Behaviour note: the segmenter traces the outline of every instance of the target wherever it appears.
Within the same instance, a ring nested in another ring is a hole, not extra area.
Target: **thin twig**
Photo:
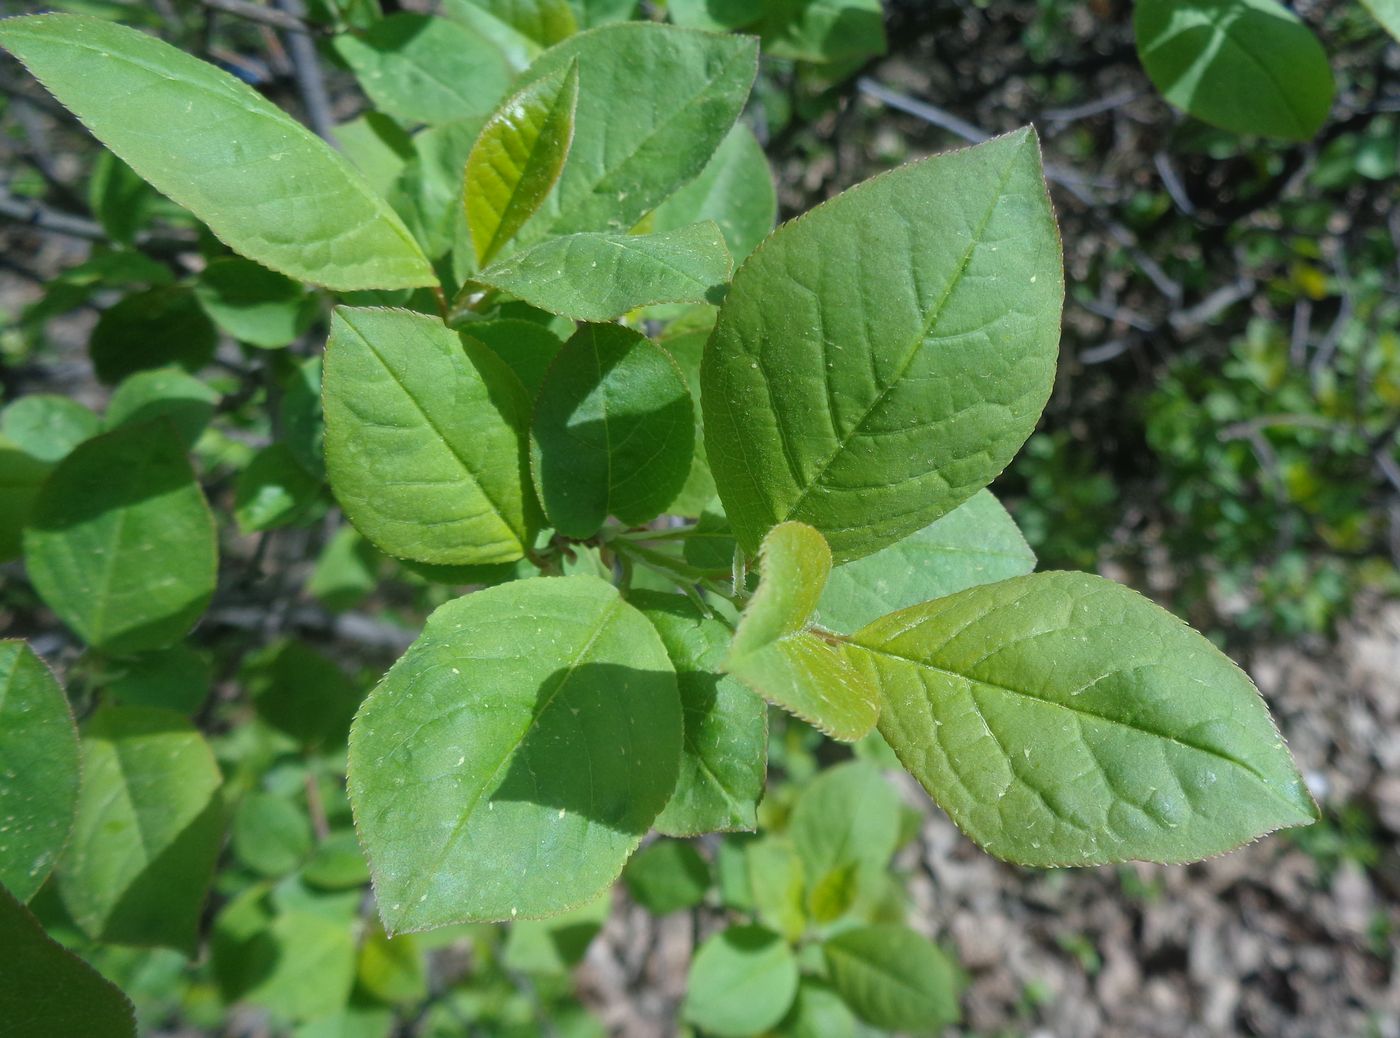
[[[306,34],[298,32],[288,35],[287,49],[293,64],[295,78],[307,117],[313,131],[332,145],[336,146],[333,130],[334,121],[331,115],[329,101],[321,71],[314,41]],[[301,0],[277,0],[278,6],[286,14],[299,19],[305,13]]]
[[[325,30],[311,25],[296,15],[285,10],[266,7],[251,0],[198,0],[204,7],[288,32],[309,35],[321,33]]]

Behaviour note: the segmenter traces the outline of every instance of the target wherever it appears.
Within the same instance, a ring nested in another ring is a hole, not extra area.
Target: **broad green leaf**
[[[534,82],[509,98],[486,123],[467,160],[463,187],[467,221],[478,267],[486,265],[538,209],[558,179],[568,153],[573,134],[579,79],[576,64]]]
[[[857,186],[779,229],[737,272],[706,350],[702,378],[707,457],[732,527],[746,552],[753,554],[769,528],[790,518],[808,523],[826,535],[838,563],[861,557],[906,537],[958,506],[998,474],[1031,432],[1053,383],[1063,291],[1060,246],[1033,131],[1022,130],[971,148],[912,163]]]
[[[1400,0],[1362,0],[1363,4],[1381,26],[1393,37],[1400,41]]]
[[[187,450],[192,447],[212,419],[220,397],[215,390],[177,367],[169,367],[138,372],[124,379],[113,393],[105,414],[105,425],[108,430],[128,425],[138,425],[164,418],[173,426],[179,442]]]
[[[59,890],[66,910],[90,938],[113,943],[171,947],[193,954],[202,907],[222,840],[224,824],[219,771],[208,745],[184,716],[168,711],[137,707],[101,708],[84,726],[82,738],[82,781],[73,838],[58,868]]]
[[[351,1003],[335,1013],[304,1023],[293,1032],[293,1038],[392,1038],[398,1021],[394,1010],[368,999],[352,996]]]
[[[744,852],[751,906],[759,921],[777,931],[792,943],[799,940],[807,927],[806,900],[806,875],[802,860],[788,839],[769,834],[745,845]]]
[[[656,629],[676,671],[684,719],[684,738],[679,779],[669,802],[654,823],[657,830],[672,836],[692,836],[714,831],[751,830],[756,828],[756,805],[763,794],[767,751],[767,704],[735,679],[719,672],[731,636],[728,628],[717,619],[702,617],[694,605],[681,595],[652,592],[634,592],[628,597]]]
[[[623,880],[635,900],[652,914],[661,915],[700,905],[711,885],[710,866],[691,843],[672,839],[663,839],[650,844],[631,859],[623,873]]]
[[[181,643],[166,649],[143,654],[111,666],[107,679],[107,690],[120,704],[173,710],[189,715],[197,711],[209,694],[213,677],[213,666],[209,656]]]
[[[378,925],[372,925],[360,948],[357,969],[357,983],[362,990],[382,1002],[410,1006],[428,997],[427,966],[424,952],[414,935],[404,933],[390,939]]]
[[[295,524],[305,519],[318,500],[322,484],[320,479],[301,466],[290,447],[281,443],[275,443],[257,451],[244,469],[238,473],[235,485],[234,517],[241,532],[246,534]]]
[[[465,164],[484,123],[484,117],[478,116],[429,127],[415,134],[412,139],[415,154],[390,190],[389,200],[431,258],[439,262],[451,249],[470,257],[461,196]],[[420,297],[422,304],[414,308],[423,312],[437,312],[436,299]],[[458,260],[453,257],[453,280],[461,280],[469,270],[470,263],[457,270]],[[373,303],[401,301],[373,300]]]
[[[5,640],[0,641],[0,770],[0,884],[25,903],[42,887],[68,840],[73,824],[79,785],[79,755],[77,734],[67,696],[45,664],[23,641]]]
[[[329,609],[336,612],[351,608],[376,587],[383,556],[350,525],[340,527],[322,552],[306,585],[306,590]]]
[[[1335,88],[1326,53],[1317,38],[1295,14],[1274,0],[1138,0],[1134,7],[1134,25],[1138,51],[1147,74],[1169,102],[1205,122],[1238,133],[1305,141],[1315,135],[1328,116]]]
[[[282,639],[246,658],[240,676],[261,717],[269,724],[310,748],[342,745],[361,700],[361,693],[335,661],[300,642]]]
[[[963,504],[929,526],[876,553],[833,569],[818,607],[818,617],[824,628],[848,633],[892,611],[954,593],[971,587],[1031,573],[1037,559],[1009,514],[990,492],[983,489]]]
[[[758,20],[764,13],[765,0],[668,0],[666,10],[672,21],[679,26],[713,32],[726,32],[748,27]]]
[[[766,0],[764,15],[749,29],[761,35],[765,55],[796,60],[825,63],[859,61],[885,52],[886,42],[880,0]]]
[[[832,987],[860,1018],[876,1027],[909,1034],[937,1034],[959,1019],[954,972],[945,955],[930,940],[902,926],[885,924],[847,930],[826,941],[823,948]]]
[[[215,919],[211,942],[213,972],[225,1002],[248,1002],[294,1020],[317,1019],[345,1008],[355,979],[356,955],[354,906],[341,918],[336,911],[315,910],[315,906],[280,907],[264,885],[252,887],[230,902]]]
[[[583,539],[595,533],[609,515],[636,526],[655,518],[674,497],[687,477],[693,449],[693,406],[683,374],[666,352],[636,331],[617,325],[586,325],[570,338],[547,373],[536,402],[530,437],[532,475],[549,522],[564,535]]]
[[[905,766],[973,840],[997,857],[1027,865],[1089,865],[1137,859],[1179,863],[1218,854],[1281,827],[1303,825],[1316,819],[1316,809],[1253,683],[1205,638],[1133,591],[1088,573],[1044,573],[974,588],[876,620],[853,635],[847,656],[882,689],[880,730]]]
[[[743,37],[710,35],[649,23],[631,23],[594,29],[571,37],[542,55],[525,74],[526,82],[535,82],[578,62],[580,77],[573,143],[557,188],[525,230],[527,239],[584,231],[626,232],[674,191],[702,171],[741,111],[757,71],[757,41]],[[645,99],[645,103],[618,103],[625,99]]]
[[[823,771],[800,793],[789,823],[789,831],[808,877],[813,915],[821,919],[835,918],[853,903],[865,871],[884,870],[898,845],[901,820],[900,802],[893,789],[874,766],[857,760]],[[852,886],[838,910],[829,913],[818,911],[817,893],[831,883]]]
[[[741,1038],[761,1033],[779,1022],[792,1004],[798,986],[798,966],[792,951],[779,935],[759,926],[735,926],[713,936],[702,945],[692,961],[683,1013],[685,1020],[717,1038]]]
[[[512,73],[522,73],[539,55],[543,49],[540,44],[492,10],[495,0],[442,0],[441,14],[459,23],[481,38],[496,47]]]
[[[551,330],[533,321],[517,319],[500,319],[488,321],[473,322],[465,329],[472,337],[487,345],[505,362],[521,381],[531,402],[537,396],[548,369],[562,347],[562,342]]]
[[[137,1038],[133,1007],[121,991],[86,963],[49,937],[37,919],[7,890],[0,885],[0,948],[4,949],[5,966],[0,972],[0,1016],[7,1034],[20,1038],[79,1035],[106,1038]]]
[[[655,209],[650,229],[656,232],[670,231],[702,221],[713,221],[718,225],[730,252],[737,261],[747,257],[773,229],[777,213],[777,200],[771,171],[761,145],[750,129],[742,123],[736,123],[698,176]]]
[[[307,329],[317,312],[316,300],[307,294],[296,281],[252,261],[236,257],[224,257],[210,262],[200,274],[194,290],[199,302],[209,316],[222,330],[239,341],[262,348],[280,348],[291,344]]]
[[[231,846],[235,855],[243,865],[263,876],[278,877],[290,873],[306,858],[312,849],[313,837],[306,812],[290,800],[264,792],[253,792],[243,799],[234,814],[231,829]]]
[[[637,7],[637,0],[567,0],[574,11],[579,25],[586,29],[631,18]]]
[[[311,886],[332,891],[359,888],[368,884],[370,877],[368,867],[353,831],[347,830],[343,832],[334,833],[318,844],[311,858],[301,872],[302,879]]]
[[[578,233],[554,238],[517,252],[476,274],[474,281],[510,294],[544,310],[577,321],[609,321],[639,307],[660,303],[700,302],[715,296],[731,273],[732,261],[718,228],[712,221],[677,230],[649,235]]]
[[[215,525],[189,462],[168,422],[160,421],[137,426],[126,426],[86,441],[58,464],[39,494],[24,540],[25,565],[37,592],[59,617],[92,646],[116,652],[136,652],[164,647],[180,639],[203,612],[215,588],[217,553]]]
[[[0,411],[0,435],[30,456],[42,462],[58,462],[79,444],[101,431],[101,420],[91,411],[80,403],[66,397],[48,394],[32,394],[18,398]]]
[[[0,563],[20,556],[22,545],[22,531],[29,522],[40,491],[53,466],[21,450],[4,437],[0,435]]]
[[[674,500],[666,508],[666,513],[699,519],[716,499],[715,485],[704,451],[702,409],[697,406],[694,410],[696,423],[695,448],[690,470],[684,484]],[[684,374],[693,400],[700,400],[700,370],[704,347],[709,334],[707,329],[667,337],[661,345],[675,360]],[[723,565],[732,566],[733,546],[731,537]]]
[[[610,586],[594,577],[525,579],[471,594],[442,606],[429,617],[424,632],[364,702],[350,736],[349,789],[357,824],[372,867],[381,916],[390,933],[462,922],[548,916],[584,903],[611,883],[674,789],[681,747],[681,714],[673,668],[653,627]]]
[[[233,76],[138,31],[97,19],[67,15],[41,15],[7,19],[0,28],[0,42],[107,146],[161,192],[191,211],[235,251],[289,276],[342,291],[435,285],[432,269],[397,217],[348,162],[281,110]]]
[[[472,0],[520,33],[543,46],[551,46],[576,33],[580,27],[567,0]]]
[[[509,84],[511,75],[498,48],[454,20],[415,13],[396,13],[375,22],[361,35],[344,34],[334,37],[334,49],[352,69],[365,92],[380,110],[405,120],[439,124],[486,115],[494,107]]]
[[[325,428],[322,400],[322,357],[314,356],[303,361],[294,368],[284,385],[279,412],[283,440],[303,469],[321,479],[325,478],[324,444]]]
[[[103,312],[89,339],[89,350],[98,379],[106,384],[114,384],[139,371],[177,365],[193,373],[211,362],[217,342],[217,331],[190,289],[169,286],[154,288],[127,296]]]
[[[773,528],[765,540],[760,554],[761,582],[744,610],[724,668],[768,700],[837,739],[854,742],[872,730],[880,709],[876,689],[846,660],[834,638],[812,629],[811,620],[831,568],[831,554],[820,534],[802,523],[785,523]]]
[[[392,118],[379,112],[369,111],[358,117],[335,126],[334,135],[342,153],[349,159],[377,193],[387,197],[392,186],[415,153],[412,137]]]
[[[325,361],[326,459],[331,487],[350,521],[382,551],[397,557],[442,564],[507,563],[521,557],[533,539],[533,508],[526,470],[525,439],[528,404],[516,378],[485,346],[451,332],[437,320],[405,311],[341,308],[335,311]]]
[[[607,920],[613,902],[610,890],[580,907],[545,920],[519,920],[510,926],[501,961],[509,969],[540,975],[565,975],[582,961],[591,943]]]
[[[856,1038],[856,1021],[847,1005],[827,984],[809,977],[803,977],[793,1007],[773,1033],[780,1038]]]

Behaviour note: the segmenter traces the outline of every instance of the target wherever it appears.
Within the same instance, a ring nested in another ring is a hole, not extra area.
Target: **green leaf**
[[[1178,863],[1218,854],[1278,828],[1315,821],[1317,811],[1252,682],[1205,638],[1133,591],[1088,573],[1045,573],[981,586],[880,619],[854,634],[847,656],[882,688],[881,732],[905,766],[973,840],[996,856],[1026,865],[1088,865],[1138,859]]]
[[[486,564],[518,560],[533,540],[534,525],[524,452],[528,406],[518,381],[486,347],[454,333],[434,319],[405,311],[340,308],[335,311],[325,361],[326,457],[331,487],[350,521],[382,551],[397,557],[442,564]]]
[[[713,503],[717,505],[714,481],[704,450],[702,409],[697,406],[694,410],[696,425],[694,455],[686,481],[675,498],[665,509],[668,514],[699,519]],[[700,400],[700,370],[704,347],[709,335],[708,329],[667,337],[661,345],[675,360],[684,374],[693,400]],[[732,566],[733,544],[731,536],[723,561],[725,567]]]
[[[347,525],[340,527],[322,552],[306,585],[307,592],[318,599],[329,609],[336,612],[351,608],[376,587],[383,556],[352,527]]]
[[[855,760],[821,772],[799,795],[789,823],[789,831],[811,885],[813,915],[824,920],[840,916],[853,902],[862,869],[884,870],[898,845],[901,821],[900,799],[873,765]],[[817,891],[829,882],[854,884],[851,896],[844,897],[839,908],[829,913],[817,911]]]
[[[194,290],[199,302],[209,316],[222,330],[239,341],[262,348],[279,348],[292,344],[307,328],[318,312],[316,302],[296,281],[252,261],[234,257],[226,257],[212,260],[200,274]]]
[[[365,992],[382,1002],[399,1005],[414,1005],[428,996],[427,965],[424,952],[412,934],[402,934],[390,939],[378,925],[373,925],[361,945],[357,970],[357,982]]]
[[[62,396],[46,394],[32,394],[18,398],[0,411],[0,432],[10,443],[35,459],[45,462],[58,462],[79,444],[100,431],[102,422],[93,412],[76,401]]]
[[[759,1034],[779,1022],[792,1004],[798,985],[798,965],[790,948],[780,936],[759,926],[736,926],[710,937],[700,948],[692,962],[683,1014],[685,1019],[707,1033],[722,1038],[738,1038]]]
[[[576,33],[579,27],[567,0],[472,0],[520,33],[542,46],[550,46]]]
[[[263,876],[278,877],[291,873],[308,855],[314,842],[307,814],[290,800],[263,792],[253,792],[243,799],[234,814],[231,831],[231,844],[234,853],[242,864]]]
[[[535,400],[544,381],[547,371],[563,345],[560,339],[549,329],[532,321],[517,319],[500,319],[472,323],[466,330],[472,337],[487,345],[505,362],[521,381],[530,400]]]
[[[861,738],[873,728],[880,708],[876,690],[845,658],[834,639],[814,631],[809,624],[831,569],[831,554],[820,534],[802,523],[785,523],[775,526],[764,541],[760,557],[762,576],[758,589],[745,607],[724,668],[768,700],[835,738],[850,742]]]
[[[89,937],[106,942],[175,948],[189,954],[194,953],[202,906],[222,840],[223,822],[219,771],[209,747],[187,719],[173,712],[137,707],[102,708],[84,725],[82,741],[83,774],[73,839],[58,868],[59,891],[67,911]]]
[[[828,940],[823,947],[832,987],[860,1018],[876,1027],[912,1034],[936,1034],[959,1018],[953,969],[944,954],[928,939],[902,926],[885,924],[847,930]]]
[[[320,479],[325,479],[324,443],[325,427],[322,400],[322,357],[314,356],[301,362],[293,369],[284,385],[279,414],[284,442],[303,469]]]
[[[1362,3],[1380,25],[1393,37],[1400,41],[1400,0],[1362,0]]]
[[[0,886],[0,945],[5,951],[5,968],[0,974],[0,1016],[8,1033],[18,1038],[69,1035],[100,1036],[104,1038],[137,1038],[133,1007],[121,991],[81,959],[47,936],[38,920],[5,888]]]
[[[361,35],[342,34],[334,37],[333,46],[355,74],[366,94],[381,111],[411,122],[443,123],[487,115],[510,84],[510,73],[499,50],[488,41],[454,20],[413,13],[396,13],[375,22]]]
[[[372,866],[381,915],[391,933],[461,922],[547,916],[580,905],[610,885],[675,787],[681,745],[681,716],[674,672],[654,628],[611,587],[594,577],[525,579],[471,594],[442,606],[430,616],[423,633],[364,702],[350,736],[349,789],[357,824]]]
[[[803,61],[826,63],[858,61],[886,52],[886,41],[880,0],[766,0],[764,16],[750,29],[762,35],[764,53],[771,56]]]
[[[376,192],[386,197],[406,165],[415,155],[413,139],[396,121],[380,112],[369,111],[352,120],[337,124],[334,129],[334,135],[342,152],[354,165]]]
[[[989,491],[983,490],[933,524],[878,552],[834,569],[818,606],[818,616],[823,626],[835,631],[850,632],[889,612],[973,587],[1027,574],[1035,570],[1035,556],[1006,510]]]
[[[370,875],[354,831],[333,833],[316,847],[313,855],[301,872],[302,879],[312,886],[328,890],[343,890],[364,887],[369,881]]]
[[[790,1011],[774,1032],[780,1038],[856,1038],[856,1021],[850,1010],[838,995],[826,983],[805,976],[800,983],[796,999]]]
[[[487,121],[468,158],[465,171],[464,190],[466,215],[478,267],[488,263],[540,206],[560,175],[572,141],[579,80],[577,64],[530,84],[509,98]]]
[[[1134,25],[1138,51],[1147,74],[1169,102],[1205,122],[1238,133],[1305,141],[1315,135],[1328,116],[1335,87],[1324,48],[1299,17],[1273,0],[1140,0],[1134,6]]]
[[[808,925],[805,907],[806,876],[802,861],[788,839],[767,835],[744,846],[744,856],[752,908],[760,922],[776,930],[791,942],[798,942]]]
[[[155,288],[129,295],[104,311],[90,336],[89,349],[98,379],[106,384],[114,384],[139,371],[177,365],[193,373],[212,361],[217,341],[216,329],[189,289],[171,286]]]
[[[0,641],[0,758],[4,763],[0,771],[0,885],[26,903],[43,885],[68,840],[73,825],[79,786],[79,754],[77,734],[67,696],[45,664],[23,641],[5,640]]]
[[[433,271],[397,217],[350,165],[293,119],[235,77],[140,32],[97,19],[57,14],[7,19],[0,28],[0,41],[102,142],[156,188],[192,212],[235,251],[289,276],[342,291],[435,285]]]
[[[564,535],[583,539],[595,533],[610,514],[629,525],[640,525],[657,516],[675,496],[687,477],[693,448],[693,406],[683,374],[666,352],[636,331],[617,325],[586,325],[568,340],[548,372],[537,398],[530,437],[532,475],[549,522]]]
[[[567,0],[574,11],[579,25],[586,29],[631,18],[637,7],[637,0]]]
[[[711,885],[709,865],[692,844],[675,839],[662,839],[651,844],[633,857],[622,874],[631,896],[652,914],[662,915],[700,905]]]
[[[660,303],[700,302],[715,296],[729,276],[733,264],[718,228],[712,221],[665,233],[642,235],[579,233],[553,238],[509,256],[475,275],[474,281],[513,295],[549,312],[577,321],[609,321],[640,307]]]
[[[173,710],[188,715],[197,711],[209,694],[213,677],[213,666],[209,657],[185,644],[178,644],[166,649],[143,654],[114,666],[107,679],[107,689],[116,700],[125,705],[151,707]]]
[[[0,563],[15,558],[21,553],[23,529],[29,522],[40,491],[53,466],[36,458],[12,445],[6,438],[0,435]]]
[[[320,479],[301,466],[290,447],[281,443],[275,443],[257,451],[244,469],[239,472],[235,485],[234,517],[241,532],[246,534],[294,524],[302,521],[318,499],[322,483]]]
[[[336,662],[300,642],[283,639],[247,657],[240,675],[261,717],[269,724],[310,748],[339,745],[345,740],[353,717],[361,701],[361,693]]]
[[[438,260],[454,248],[465,256],[469,256],[461,195],[465,165],[485,119],[476,117],[430,127],[414,135],[412,139],[415,154],[391,189],[389,199],[431,258]],[[429,296],[416,308],[425,312],[436,311],[435,301]],[[457,271],[454,257],[454,278],[460,280],[468,270]]]
[[[188,460],[168,423],[160,422],[124,427],[86,441],[59,463],[40,492],[24,541],[26,568],[37,592],[62,620],[92,646],[116,652],[136,652],[164,647],[180,639],[205,609],[216,585],[217,547],[214,522]]]
[[[757,69],[757,47],[754,39],[691,32],[651,23],[634,23],[594,29],[569,38],[544,54],[526,72],[526,82],[535,82],[578,62],[580,78],[573,143],[558,185],[526,229],[528,240],[580,231],[626,232],[679,187],[700,173],[742,110]],[[618,103],[627,98],[645,99],[645,103]]]
[[[123,426],[144,424],[164,418],[173,426],[180,444],[187,450],[193,446],[213,418],[220,396],[215,390],[175,366],[138,372],[124,379],[113,393],[105,413],[105,426],[110,430]]]
[[[1060,247],[1033,131],[1022,130],[972,148],[916,162],[857,186],[779,229],[737,272],[706,350],[702,376],[706,453],[731,524],[745,552],[754,553],[767,529],[790,518],[809,523],[827,537],[837,562],[850,561],[900,540],[958,506],[999,473],[1031,432],[1053,384],[1063,290]]]
[[[677,673],[684,720],[684,736],[679,779],[669,802],[654,823],[658,830],[672,836],[692,836],[714,831],[751,830],[756,828],[756,807],[765,787],[767,747],[767,708],[764,702],[736,680],[719,672],[729,641],[729,629],[717,619],[702,617],[692,602],[676,594],[640,591],[629,594],[629,600],[655,627]]]
[[[657,208],[652,217],[651,230],[662,233],[703,221],[713,221],[718,225],[730,252],[737,261],[747,257],[772,230],[777,214],[777,199],[771,171],[761,145],[746,124],[738,123],[733,126],[699,176],[675,193]]]
[[[580,907],[546,920],[519,920],[510,926],[501,961],[509,969],[540,975],[565,975],[582,961],[591,943],[607,920],[612,902],[611,891],[606,892]]]

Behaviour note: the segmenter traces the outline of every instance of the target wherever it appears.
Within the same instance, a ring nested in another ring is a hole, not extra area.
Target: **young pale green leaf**
[[[1381,26],[1393,37],[1400,41],[1400,0],[1362,0],[1363,4]]]
[[[46,665],[23,641],[5,640],[0,641],[0,760],[5,761],[0,771],[0,887],[6,888],[23,903],[30,899],[48,877],[69,837],[73,824],[79,785],[79,756],[77,731],[66,695]]]
[[[459,23],[484,40],[488,41],[498,49],[512,73],[522,73],[543,51],[542,45],[505,19],[495,10],[496,0],[442,0],[441,14]],[[512,0],[503,0],[507,6]]]
[[[696,906],[702,902],[711,885],[710,866],[691,843],[670,839],[653,842],[631,859],[623,873],[624,882],[635,900],[653,914],[661,915]]]
[[[0,1017],[8,1034],[16,1036],[100,1036],[104,1038],[137,1038],[133,1006],[115,985],[46,934],[41,924],[4,886],[0,886],[0,948],[4,948],[5,968],[0,973]]]
[[[654,625],[677,673],[684,720],[684,739],[679,778],[670,800],[654,823],[657,830],[672,836],[692,836],[714,831],[753,830],[756,826],[756,808],[764,788],[767,752],[767,705],[739,682],[719,672],[730,638],[729,629],[717,619],[704,617],[690,601],[679,595],[660,592],[633,591],[628,600]]]
[[[551,46],[576,33],[580,27],[567,0],[471,0],[523,35],[543,46]]]
[[[90,938],[113,943],[172,947],[192,955],[196,947],[200,913],[222,841],[224,819],[219,791],[221,776],[209,746],[186,718],[169,711],[135,707],[101,708],[84,726],[82,741],[83,775],[72,842],[58,866],[59,890],[66,910]]]
[[[742,845],[750,907],[760,922],[782,934],[789,942],[797,943],[807,927],[806,900],[806,875],[802,860],[788,838],[769,834]]]
[[[674,670],[653,627],[610,586],[594,577],[526,579],[477,592],[444,605],[430,615],[423,633],[364,702],[350,736],[349,796],[373,872],[381,916],[390,932],[424,929],[464,921],[549,916],[586,902],[611,883],[676,786],[683,726]]]
[[[609,321],[639,307],[658,303],[701,302],[714,297],[731,274],[732,261],[717,224],[709,221],[673,231],[646,235],[578,233],[550,239],[509,256],[475,275],[475,281],[515,296],[543,310],[577,321]]]
[[[798,965],[791,949],[779,935],[759,926],[735,926],[713,936],[702,945],[692,962],[683,1014],[686,1020],[716,1038],[742,1038],[760,1034],[780,1021],[793,1002],[798,987]]]
[[[205,609],[214,591],[217,565],[217,542],[215,524],[185,453],[167,420],[120,428],[85,442],[59,463],[40,492],[24,540],[25,565],[36,590],[59,617],[92,646],[116,652],[135,652],[166,647],[183,636]]]
[[[813,894],[834,874],[847,870],[853,877],[862,866],[884,869],[898,846],[901,820],[900,801],[892,788],[873,765],[858,760],[824,771],[803,790],[793,810],[789,826],[790,835],[801,859]]]
[[[307,328],[317,313],[316,301],[296,281],[251,261],[236,257],[226,257],[211,261],[201,273],[194,290],[199,303],[218,326],[238,341],[266,349],[285,347],[295,341]]]
[[[161,192],[191,211],[235,251],[292,277],[342,291],[434,285],[437,281],[429,264],[393,211],[346,161],[280,109],[233,76],[141,32],[95,18],[56,14],[10,18],[0,25],[0,42],[107,146]]]
[[[138,372],[123,380],[111,396],[105,415],[105,425],[109,429],[166,419],[175,430],[179,442],[187,450],[192,447],[212,419],[220,397],[219,393],[200,380],[174,366]]]
[[[101,431],[102,423],[98,416],[80,403],[67,397],[49,394],[29,394],[15,400],[0,411],[0,434],[12,444],[39,461],[58,462],[80,443]]]
[[[790,522],[775,526],[764,540],[760,556],[761,582],[743,613],[724,666],[726,670],[770,701],[839,740],[854,741],[866,735],[875,724],[880,708],[876,689],[848,662],[834,641],[811,629],[811,619],[831,569],[831,553],[820,533],[802,523]]]
[[[327,468],[332,489],[349,519],[374,544],[389,555],[428,563],[479,564],[506,562],[521,558],[533,538],[533,506],[525,468],[525,429],[529,407],[519,383],[500,360],[478,342],[460,337],[435,319],[403,310],[341,308],[335,311],[326,353],[324,388]]]
[[[1138,51],[1148,76],[1169,102],[1205,122],[1238,133],[1305,141],[1316,135],[1330,109],[1335,87],[1325,51],[1315,36],[1292,11],[1272,0],[1141,0],[1134,5],[1134,25]]]
[[[572,140],[579,81],[577,64],[534,82],[509,98],[488,120],[467,159],[464,182],[465,212],[478,267],[486,265],[538,209],[560,176]]]
[[[656,517],[676,495],[687,477],[693,449],[693,406],[683,374],[666,352],[636,331],[617,325],[585,325],[566,343],[549,370],[537,398],[530,436],[532,474],[547,517],[559,532],[578,539],[593,535],[610,514],[632,526]]]
[[[414,1006],[426,998],[428,993],[427,963],[424,950],[413,935],[403,934],[389,938],[378,925],[374,925],[361,944],[357,969],[357,983],[362,990],[379,1001],[393,1005]]]
[[[822,945],[832,987],[861,1019],[876,1027],[913,1035],[936,1034],[959,1018],[954,972],[945,955],[927,938],[903,926],[886,924],[845,930]]]
[[[707,348],[702,373],[706,453],[728,516],[744,551],[753,554],[767,530],[784,520],[799,519],[824,533],[838,562],[865,556],[919,530],[966,500],[998,474],[1031,432],[1053,384],[1063,290],[1060,247],[1034,133],[1027,128],[972,148],[916,162],[857,186],[779,229],[738,270]]]
[[[653,212],[650,229],[657,233],[688,226],[699,221],[713,220],[718,226],[732,255],[737,261],[747,257],[772,230],[777,216],[777,200],[771,170],[763,150],[752,130],[742,123],[735,123],[699,176],[670,197]]]
[[[567,0],[574,12],[579,26],[588,29],[611,23],[625,20],[634,16],[639,0]]]
[[[742,110],[757,69],[757,40],[693,32],[652,23],[634,23],[594,29],[571,37],[542,55],[525,74],[531,83],[578,63],[580,76],[573,143],[558,185],[524,232],[532,242],[547,235],[586,231],[626,232],[674,191],[701,172]],[[627,103],[625,99],[645,99],[645,103]]]
[[[976,586],[1031,573],[1037,559],[1009,514],[989,491],[983,489],[963,504],[929,526],[876,553],[833,569],[818,607],[818,618],[824,628],[848,633],[890,612]]]
[[[1218,854],[1281,827],[1303,825],[1316,819],[1316,809],[1253,683],[1205,638],[1134,591],[1089,574],[1058,572],[1021,577],[974,588],[876,620],[853,635],[847,657],[882,689],[881,732],[904,765],[975,842],[998,857],[1025,865],[1088,865],[1134,860],[1184,862]]]
[[[377,21],[362,35],[342,34],[334,37],[333,47],[354,72],[366,94],[383,112],[411,122],[444,123],[486,115],[496,104],[510,83],[510,72],[499,49],[478,34],[453,20],[415,13],[395,13]]]

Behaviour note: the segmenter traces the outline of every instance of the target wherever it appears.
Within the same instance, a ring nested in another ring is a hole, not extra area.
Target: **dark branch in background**
[[[303,31],[288,33],[287,50],[293,64],[294,74],[308,121],[315,132],[333,146],[337,145],[333,133],[334,121],[331,115],[329,101],[313,39]],[[301,21],[305,11],[301,0],[277,0],[278,8],[291,18]]]
[[[40,202],[12,195],[4,186],[0,184],[0,217],[41,230],[95,242],[109,241],[108,233],[94,220],[55,209]],[[194,248],[197,243],[193,237],[178,237],[141,234],[136,241],[139,246],[151,252],[169,255]]]
[[[323,33],[322,29],[308,23],[287,8],[270,8],[249,0],[198,0],[204,7],[287,32],[308,35]]]

